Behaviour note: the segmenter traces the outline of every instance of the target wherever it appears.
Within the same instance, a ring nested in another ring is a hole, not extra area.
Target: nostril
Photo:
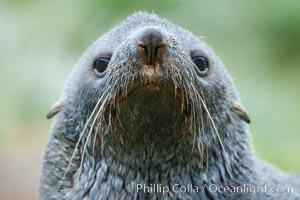
[[[141,46],[145,52],[146,55],[148,55],[148,53],[147,46],[140,44],[139,43],[140,48]]]
[[[136,39],[138,45],[143,49],[142,53],[147,57],[147,64],[152,65],[153,65],[157,58],[159,53],[159,49],[167,45],[167,38],[165,33],[164,33],[159,29],[155,27],[147,27],[139,32]]]
[[[162,46],[163,48],[163,45],[161,46],[156,47],[154,54],[156,56],[158,52],[158,51]]]
[[[157,57],[158,57],[159,49],[165,45],[156,46],[149,44],[150,45],[145,45],[139,44],[139,46],[143,49],[144,53],[147,58],[147,64],[152,65],[153,65]]]

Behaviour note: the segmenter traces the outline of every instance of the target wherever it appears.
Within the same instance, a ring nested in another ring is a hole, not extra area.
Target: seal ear
[[[236,114],[243,120],[248,123],[250,123],[250,119],[248,114],[244,107],[238,102],[237,101],[233,101],[232,104],[232,108],[231,106],[232,111]]]
[[[57,101],[53,104],[48,112],[46,117],[48,118],[46,119],[49,119],[56,115],[56,114],[62,110],[64,102],[63,103],[63,99],[62,101],[61,99]]]

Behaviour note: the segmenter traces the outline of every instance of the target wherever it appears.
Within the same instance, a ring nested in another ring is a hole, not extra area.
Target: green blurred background
[[[238,1],[240,0],[222,1],[173,0],[165,1],[127,0],[77,1],[70,0],[62,1],[56,0],[50,1],[18,0],[0,1],[0,99],[1,103],[0,116],[0,199],[33,199],[37,198],[38,179],[43,149],[46,143],[47,137],[51,124],[51,120],[46,120],[45,115],[49,107],[60,97],[64,82],[79,57],[96,38],[114,26],[120,21],[133,12],[139,10],[153,11],[176,24],[191,31],[196,35],[204,37],[204,41],[212,47],[221,58],[232,74],[244,105],[249,112],[252,120],[250,127],[255,150],[258,156],[273,163],[284,170],[300,173],[300,132],[300,30],[300,1],[295,0]]]

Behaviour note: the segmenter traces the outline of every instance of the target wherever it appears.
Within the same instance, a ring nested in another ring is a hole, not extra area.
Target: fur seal
[[[246,125],[250,120],[240,101],[230,75],[216,54],[202,41],[191,33],[155,15],[144,12],[137,12],[98,39],[89,47],[76,65],[67,81],[62,98],[50,110],[47,117],[58,116],[54,122],[44,158],[40,184],[40,199],[198,199],[300,199],[300,179],[294,175],[286,174],[255,157]]]

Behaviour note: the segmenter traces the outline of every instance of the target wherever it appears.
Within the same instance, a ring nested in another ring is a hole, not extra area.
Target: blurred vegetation
[[[176,24],[191,31],[196,35],[203,36],[205,41],[214,48],[228,68],[234,79],[243,103],[248,110],[252,120],[250,127],[256,152],[262,158],[268,160],[286,170],[300,172],[300,132],[300,95],[299,91],[300,81],[300,1],[293,0],[289,1],[280,0],[276,1],[242,1],[236,0],[226,1],[170,0],[166,1],[126,0],[58,1],[13,0],[1,1],[0,12],[0,96],[1,102],[0,123],[0,145],[4,148],[15,148],[10,145],[13,141],[30,134],[47,136],[51,122],[45,119],[46,112],[53,102],[59,98],[65,80],[79,57],[90,44],[98,37],[134,11],[141,10],[153,11]]]

